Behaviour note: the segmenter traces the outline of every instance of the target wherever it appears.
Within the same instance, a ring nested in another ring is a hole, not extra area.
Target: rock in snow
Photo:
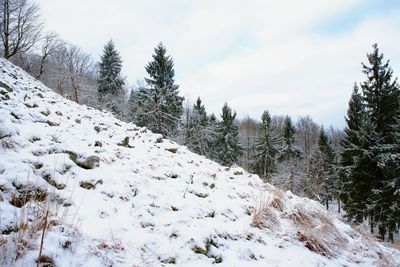
[[[43,244],[42,261],[49,261],[56,266],[159,266],[173,265],[182,266],[206,266],[216,264],[223,266],[358,266],[394,265],[400,263],[400,253],[353,229],[330,214],[319,203],[276,189],[238,167],[225,168],[147,130],[118,120],[109,113],[82,106],[61,97],[7,61],[0,59],[0,68],[0,266],[35,266],[38,258],[46,211],[49,210]]]

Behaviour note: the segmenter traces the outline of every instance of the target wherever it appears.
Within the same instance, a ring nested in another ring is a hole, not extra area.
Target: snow
[[[330,214],[317,202],[298,197],[289,192],[282,192],[270,185],[265,184],[255,175],[250,174],[238,167],[228,168],[190,152],[187,148],[179,145],[147,130],[118,120],[108,113],[74,103],[58,95],[7,61],[0,59],[0,98],[0,195],[0,229],[3,233],[0,239],[0,265],[33,266],[38,255],[41,230],[22,238],[15,232],[5,234],[5,230],[24,222],[31,226],[44,220],[38,214],[48,208],[51,212],[49,227],[45,234],[43,254],[51,257],[57,266],[97,266],[104,265],[127,266],[159,266],[163,265],[192,266],[206,266],[216,264],[227,266],[371,266],[382,264],[379,255],[393,263],[400,261],[400,252],[359,233]],[[19,196],[21,188],[40,188],[49,191],[45,202],[39,202],[32,199],[20,209],[10,204],[12,196]],[[299,233],[314,235],[323,233],[327,226],[326,238],[316,237],[329,242],[329,255],[322,255],[306,248],[306,241],[299,239]],[[92,169],[81,168],[70,156],[71,152],[76,153],[78,162],[82,162],[92,155],[100,158],[99,166]],[[293,218],[299,214],[311,215],[309,225],[300,225]],[[22,253],[17,258],[15,244],[22,239],[27,241]],[[89,189],[81,187],[85,181],[95,188]],[[195,253],[196,248],[203,249],[206,253]],[[12,88],[12,92],[7,92],[5,84]],[[128,145],[123,142],[127,136],[129,140]],[[255,222],[255,218],[259,218],[259,226]],[[332,244],[340,239],[339,245]]]

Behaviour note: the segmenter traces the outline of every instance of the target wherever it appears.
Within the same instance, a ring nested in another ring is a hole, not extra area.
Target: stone
[[[100,158],[96,156],[90,156],[83,162],[77,165],[85,169],[93,169],[99,166],[100,162]]]
[[[0,81],[0,87],[2,87],[8,91],[9,92],[13,92],[13,89],[11,87],[4,83]]]
[[[90,156],[84,161],[80,161],[78,158],[78,154],[72,151],[65,151],[65,153],[69,154],[70,159],[80,167],[86,169],[93,169],[99,166],[100,162],[100,158],[96,156]]]
[[[95,141],[95,146],[100,147],[102,147],[102,142],[100,141]]]
[[[121,146],[129,148],[134,148],[134,146],[129,145],[129,137],[125,137],[123,141],[117,144],[119,146]]]

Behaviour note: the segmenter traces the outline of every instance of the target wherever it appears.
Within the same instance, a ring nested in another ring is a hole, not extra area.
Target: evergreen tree
[[[175,84],[174,77],[175,74],[173,61],[171,57],[167,55],[167,51],[163,44],[161,43],[154,49],[153,60],[147,64],[145,68],[149,76],[147,79],[145,77],[146,85],[138,90],[137,111],[134,117],[134,122],[140,126],[145,126],[154,132],[162,134],[167,137],[176,137],[181,123],[181,117],[183,113],[183,107],[182,103],[184,98],[178,95],[179,86]]]
[[[357,153],[354,157],[354,165],[351,167],[347,183],[343,186],[346,186],[346,198],[344,199],[345,209],[348,217],[356,222],[360,223],[369,216],[371,225],[371,229],[373,229],[373,222],[374,206],[372,205],[373,201],[373,191],[376,186],[376,177],[382,176],[381,171],[378,167],[376,161],[374,160],[375,156],[373,152],[373,148],[376,142],[378,136],[369,117],[365,116],[359,135],[360,138],[358,146],[353,150]]]
[[[98,91],[98,96],[101,103],[110,104],[110,101],[114,102],[112,98],[116,96],[120,96],[123,92],[124,81],[121,75],[122,62],[121,58],[119,54],[116,50],[114,44],[111,39],[105,46],[101,58],[99,66]],[[115,109],[117,107],[111,107]]]
[[[356,173],[354,169],[355,167],[357,159],[361,160],[363,156],[362,154],[364,148],[369,147],[370,144],[364,140],[364,132],[366,125],[366,120],[365,107],[362,96],[359,91],[357,84],[354,84],[353,92],[350,98],[346,121],[347,125],[344,131],[346,136],[341,142],[342,149],[341,156],[339,176],[340,178],[340,199],[344,202],[346,213],[349,218],[357,218],[357,220],[362,220],[365,209],[365,200],[358,198],[366,192],[371,189],[365,188],[365,183],[356,180]],[[365,192],[359,192],[361,190]],[[361,161],[357,163],[360,164]]]
[[[98,87],[97,90],[98,99],[101,106],[109,110],[115,115],[121,118],[123,111],[123,105],[125,96],[123,88],[124,84],[125,84],[123,79],[121,76],[122,60],[119,54],[115,48],[112,39],[104,46],[103,54],[100,59],[99,70],[99,76],[97,82]]]
[[[290,117],[286,116],[284,120],[283,131],[283,146],[281,155],[280,159],[283,160],[290,160],[301,157],[300,156],[300,150],[296,147],[295,146],[295,137],[296,129]]]
[[[277,160],[280,154],[281,146],[281,139],[274,131],[271,125],[272,120],[270,115],[268,111],[264,111],[261,117],[261,126],[260,124],[261,135],[256,141],[254,147],[255,152],[254,154],[253,167],[253,171],[266,181],[270,181],[272,174],[276,169]]]
[[[389,61],[383,62],[383,55],[379,51],[377,44],[373,44],[373,53],[366,54],[369,65],[363,64],[363,72],[368,77],[361,85],[366,105],[366,111],[371,121],[376,137],[374,144],[370,149],[371,157],[370,165],[375,167],[372,173],[376,175],[371,178],[370,184],[372,189],[371,204],[368,209],[373,221],[378,225],[382,240],[387,229],[392,240],[393,238],[393,233],[397,227],[398,220],[400,212],[400,208],[397,203],[399,199],[399,186],[398,182],[400,174],[399,147],[398,135],[399,133],[399,115],[400,111],[399,86],[396,79],[392,79],[393,72],[389,65]]]
[[[205,155],[208,158],[213,160],[218,161],[219,154],[218,137],[217,131],[219,124],[219,122],[214,114],[212,114],[207,118],[206,137],[206,141],[208,149],[208,150]]]
[[[216,131],[216,142],[215,144],[217,148],[217,161],[223,165],[227,166],[231,166],[232,164],[237,163],[240,156],[242,152],[242,149],[239,143],[238,131],[238,127],[235,122],[236,112],[232,113],[232,109],[225,103],[223,107],[221,116],[222,120],[218,123]]]
[[[296,166],[301,154],[299,149],[295,145],[295,137],[296,129],[290,117],[286,116],[284,120],[283,127],[283,145],[281,153],[279,159],[281,168],[287,172],[283,176],[285,180],[284,182],[285,184],[284,188],[295,192],[296,180],[295,182],[296,170]]]
[[[192,111],[187,122],[185,132],[185,145],[192,151],[200,155],[206,155],[209,149],[208,135],[209,133],[207,128],[208,124],[206,111],[204,106],[199,97],[196,102],[193,106]]]
[[[369,218],[372,232],[375,224],[379,227],[379,231],[383,240],[386,230],[389,234],[389,239],[393,240],[393,233],[397,228],[400,216],[400,143],[399,139],[400,133],[400,111],[399,86],[396,79],[392,79],[393,72],[389,65],[389,61],[384,62],[383,57],[375,43],[372,53],[367,53],[368,65],[362,64],[364,73],[368,78],[361,84],[362,96],[355,90],[350,101],[347,121],[346,136],[342,143],[343,147],[341,175],[342,193],[347,214],[356,221],[361,222],[367,217]]]
[[[369,66],[362,63],[363,69],[363,73],[367,75],[367,80],[362,83],[361,86],[363,92],[368,114],[377,131],[381,137],[380,141],[387,144],[393,143],[395,139],[395,133],[394,126],[398,123],[397,119],[399,110],[399,86],[396,79],[392,80],[393,72],[389,65],[389,61],[383,62],[383,55],[379,51],[377,44],[373,44],[373,52],[367,55]]]

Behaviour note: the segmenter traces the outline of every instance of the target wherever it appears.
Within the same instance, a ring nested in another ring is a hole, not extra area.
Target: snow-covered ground
[[[216,264],[227,266],[394,266],[400,262],[400,252],[359,233],[330,214],[317,202],[280,191],[240,168],[221,166],[147,130],[118,120],[111,115],[64,99],[7,61],[0,59],[0,200],[0,265],[34,266],[38,255],[46,209],[50,211],[45,234],[42,253],[57,266],[161,266],[165,265],[190,266],[205,266]]]

